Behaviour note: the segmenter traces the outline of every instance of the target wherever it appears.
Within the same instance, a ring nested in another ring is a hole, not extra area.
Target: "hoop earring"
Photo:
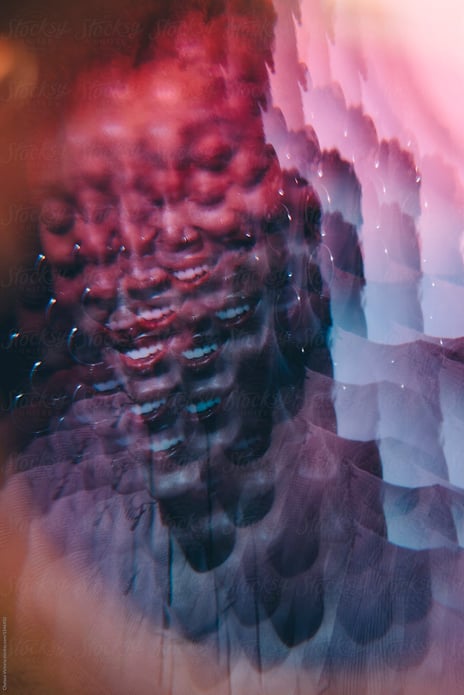
[[[75,361],[82,365],[91,366],[95,366],[102,363],[101,350],[104,344],[98,345],[97,341],[92,341],[91,336],[80,331],[78,327],[74,326],[68,334],[67,343],[68,351]]]

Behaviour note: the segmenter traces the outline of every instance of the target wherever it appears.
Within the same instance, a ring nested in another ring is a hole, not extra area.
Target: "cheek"
[[[260,173],[260,179],[258,183],[251,184],[246,186],[237,182],[230,186],[227,195],[227,205],[241,214],[257,219],[263,219],[275,205],[275,202],[278,198],[278,191],[282,183],[281,171],[276,159],[272,159],[268,164],[264,172]]]
[[[40,237],[43,251],[52,270],[54,294],[61,305],[67,308],[71,308],[78,304],[82,295],[85,285],[83,274],[83,265],[72,251],[77,241],[73,229],[60,235],[52,233],[42,226],[40,230]]]
[[[188,195],[191,200],[201,205],[215,205],[221,203],[225,198],[230,182],[230,176],[226,173],[216,173],[208,171],[197,170],[192,173],[188,181]]]
[[[40,237],[43,251],[51,265],[67,265],[73,262],[73,248],[77,240],[74,232],[72,229],[61,235],[55,234],[43,228],[40,229]]]
[[[86,286],[84,278],[82,274],[74,278],[70,278],[62,275],[61,273],[66,273],[65,269],[59,272],[55,269],[53,272],[53,277],[54,291],[56,298],[60,305],[74,312],[81,304],[84,291]]]
[[[237,185],[247,188],[254,187],[260,183],[266,175],[269,169],[273,167],[276,163],[272,148],[268,147],[263,149],[262,146],[257,150],[251,146],[250,148],[243,146],[239,150],[235,156],[231,166],[231,174],[234,181]]]

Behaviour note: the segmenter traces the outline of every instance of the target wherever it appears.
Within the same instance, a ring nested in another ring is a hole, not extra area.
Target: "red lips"
[[[131,341],[128,345],[123,348],[119,349],[119,359],[125,371],[130,373],[139,374],[151,372],[156,364],[162,360],[166,355],[168,351],[168,339],[161,339],[157,334],[142,334],[135,340]]]

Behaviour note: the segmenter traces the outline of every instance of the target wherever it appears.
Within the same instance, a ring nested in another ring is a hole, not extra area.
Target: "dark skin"
[[[175,61],[165,61],[157,72],[150,66],[129,76],[121,95],[100,104],[77,104],[67,122],[59,168],[59,185],[50,182],[51,195],[43,202],[40,228],[43,250],[54,272],[57,301],[71,307],[79,327],[91,333],[103,331],[115,348],[104,355],[138,406],[133,412],[157,419],[151,404],[166,403],[173,394],[181,391],[189,421],[230,398],[232,384],[239,363],[264,352],[269,340],[261,289],[265,278],[272,270],[283,270],[286,256],[275,243],[271,247],[263,235],[262,222],[277,206],[282,179],[277,159],[264,140],[260,118],[250,115],[250,106],[223,94],[214,94],[214,82],[200,76],[196,70],[181,70]],[[173,434],[153,443],[154,448],[161,451],[182,434]],[[236,434],[225,434],[233,418],[223,425],[219,446],[227,446]],[[215,380],[207,376],[207,367],[216,374]],[[217,374],[223,372],[223,383],[217,384]]]

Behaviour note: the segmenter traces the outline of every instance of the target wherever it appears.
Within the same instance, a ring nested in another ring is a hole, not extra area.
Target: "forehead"
[[[94,95],[90,98],[79,98],[80,90],[76,90],[77,96],[64,123],[60,161],[63,178],[84,174],[103,176],[106,170],[126,172],[143,160],[159,166],[176,164],[203,151],[207,152],[226,146],[237,149],[243,143],[260,143],[264,141],[262,120],[244,100],[228,94],[227,75],[218,76],[217,72],[182,67],[175,61],[166,61],[137,70],[121,70],[117,73],[113,67],[83,78],[87,93]]]

